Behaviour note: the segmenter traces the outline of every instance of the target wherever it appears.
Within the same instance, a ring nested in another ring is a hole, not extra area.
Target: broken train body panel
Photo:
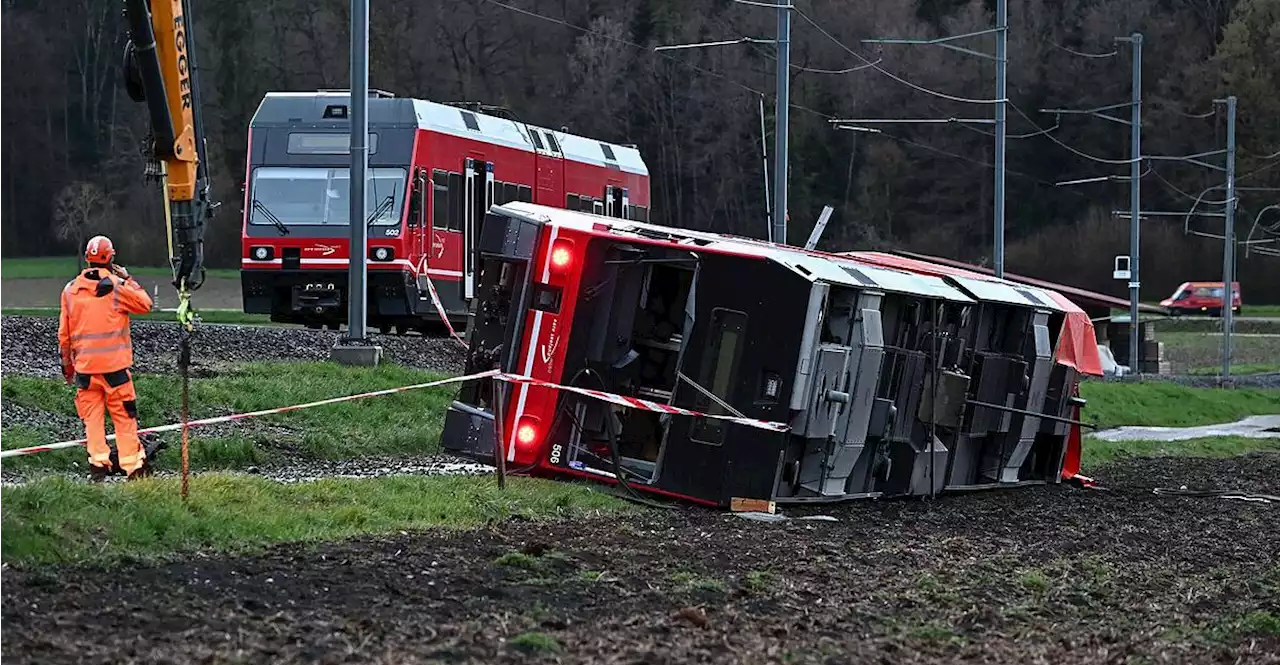
[[[620,471],[633,488],[718,506],[740,497],[788,502],[825,501],[877,495],[931,495],[946,491],[1056,481],[1075,472],[1079,368],[1097,367],[1096,346],[1079,348],[1088,320],[1056,293],[985,277],[893,263],[891,255],[827,254],[715,234],[675,229],[521,203],[494,207],[486,217],[479,238],[477,301],[471,314],[467,373],[498,369],[544,381],[635,397],[705,413],[787,423],[790,431],[777,432],[724,421],[619,407],[543,385],[481,382],[467,385],[448,411],[441,441],[446,450],[485,462],[502,454],[510,471],[614,480]]]

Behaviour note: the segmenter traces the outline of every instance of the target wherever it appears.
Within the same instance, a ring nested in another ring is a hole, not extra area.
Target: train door
[[[463,243],[463,272],[462,287],[464,300],[468,301],[474,297],[476,265],[476,245],[480,223],[493,204],[494,192],[494,163],[468,158],[465,161],[465,193]]]
[[[627,188],[609,185],[606,187],[605,206],[605,215],[611,217],[626,219],[630,219],[630,209],[629,194]]]
[[[409,237],[405,245],[409,254],[408,258],[418,269],[420,273],[426,271],[427,237],[432,233],[428,221],[428,212],[434,204],[433,197],[434,185],[426,168],[417,168],[414,174],[410,204],[409,218],[407,222]]]

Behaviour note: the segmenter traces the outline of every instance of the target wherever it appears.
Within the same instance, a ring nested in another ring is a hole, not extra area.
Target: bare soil
[[[1276,492],[1280,455],[1261,454],[1226,460],[1147,459],[1118,462],[1096,474],[1108,491],[1055,486],[942,497],[934,501],[881,501],[789,512],[835,516],[839,522],[793,520],[768,524],[693,507],[578,522],[496,524],[478,531],[417,533],[333,543],[283,546],[255,555],[186,556],[180,561],[106,568],[6,569],[3,590],[3,658],[11,663],[228,662],[319,663],[924,663],[1280,663],[1280,505],[1153,495],[1154,485]]]

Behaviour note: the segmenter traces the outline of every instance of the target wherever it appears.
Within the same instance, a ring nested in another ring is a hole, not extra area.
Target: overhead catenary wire
[[[597,36],[648,53],[653,53],[652,48],[586,28],[580,27],[561,19],[548,16],[512,5],[501,0],[483,0],[489,3],[530,17],[564,26],[581,33]],[[878,132],[883,136],[892,140],[926,150],[941,155],[987,168],[995,168],[991,163],[957,154],[923,143],[884,132]],[[736,87],[759,97],[771,95],[734,80],[725,74],[698,66],[676,57],[658,53],[662,57],[680,65],[725,81]],[[828,120],[832,120],[836,117],[812,108],[792,102],[788,107]],[[1007,174],[1050,187],[1054,184],[1022,172],[1006,169]],[[1080,192],[1071,192],[1082,197],[1088,196]],[[869,67],[881,71],[879,66]]]
[[[1044,136],[1056,144],[1074,154],[1082,158],[1098,163],[1113,165],[1129,165],[1137,161],[1141,161],[1143,157],[1124,159],[1110,159],[1095,156],[1075,148],[1057,138],[1050,133],[1045,133]],[[1008,107],[1012,108],[1030,124],[1037,129],[1042,129],[1028,114],[1015,104],[1010,102]]]
[[[861,54],[841,41],[825,29],[803,11],[796,7],[794,11],[803,19],[824,36],[854,57],[869,67],[901,84],[920,92],[936,97],[954,102],[985,105],[992,105],[1007,101],[1003,99],[978,99],[962,97],[940,92],[920,85],[903,78],[874,63],[871,59]]]
[[[1114,50],[1104,53],[1088,53],[1074,50],[1051,41],[1046,42],[1053,47],[1076,56],[1091,59],[1105,59],[1118,55],[1118,50]]]

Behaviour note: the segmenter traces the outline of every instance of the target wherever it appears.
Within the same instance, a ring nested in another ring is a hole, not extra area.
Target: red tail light
[[[573,245],[571,241],[565,239],[561,239],[554,242],[551,247],[549,258],[550,264],[552,269],[560,272],[565,270],[571,266],[574,260]]]
[[[531,447],[537,443],[541,435],[538,418],[530,416],[524,416],[518,421],[515,432],[515,438],[517,446],[524,448]]]

